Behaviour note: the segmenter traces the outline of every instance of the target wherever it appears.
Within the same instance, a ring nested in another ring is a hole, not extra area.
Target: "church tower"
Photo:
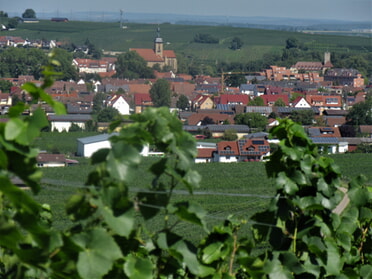
[[[154,41],[154,50],[155,54],[161,57],[163,57],[163,40],[160,36],[160,29],[158,26],[157,31],[157,35]]]

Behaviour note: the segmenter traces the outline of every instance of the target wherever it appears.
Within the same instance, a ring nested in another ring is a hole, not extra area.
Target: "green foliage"
[[[229,129],[225,130],[223,135],[222,138],[223,139],[229,141],[233,141],[237,139],[238,138],[237,133],[238,132],[234,129]]]
[[[9,93],[11,88],[13,85],[10,81],[6,80],[0,80],[0,90],[3,92],[7,92]]]
[[[268,123],[268,119],[264,116],[259,113],[255,112],[251,112],[253,113],[244,113],[236,115],[234,119],[236,124],[241,124],[249,126],[251,128],[257,128],[261,130],[264,130],[266,127]]]
[[[197,43],[212,44],[218,44],[219,41],[218,38],[216,38],[209,34],[204,34],[198,33],[194,35],[194,37],[193,41]]]
[[[36,18],[36,14],[34,10],[32,9],[26,9],[24,13],[22,13],[22,18]]]
[[[104,107],[105,102],[107,97],[105,93],[96,93],[93,98],[93,113],[96,114],[100,112]]]
[[[97,121],[100,122],[111,122],[117,119],[120,115],[119,111],[116,109],[112,107],[107,107],[103,109],[97,114]]]
[[[154,78],[153,70],[147,66],[146,62],[136,51],[130,51],[125,53],[118,56],[115,64],[116,68],[116,76],[120,78],[134,79],[141,78]]]
[[[371,196],[366,187],[362,187],[363,179],[356,180],[350,183],[348,193],[350,200],[350,206],[342,199],[343,195],[339,169],[330,158],[320,157],[317,152],[317,148],[307,137],[302,127],[288,119],[281,121],[278,127],[273,128],[271,134],[280,140],[279,148],[271,157],[266,166],[268,176],[275,178],[277,190],[277,194],[271,205],[266,211],[256,214],[252,219],[258,222],[268,222],[272,224],[272,228],[264,227],[259,224],[254,225],[254,238],[260,241],[265,240],[271,245],[264,257],[270,259],[265,265],[266,270],[270,276],[288,278],[324,278],[330,276],[353,278],[361,278],[372,270],[370,259],[372,250],[371,246],[365,247],[372,239],[371,228],[372,221]]]
[[[346,117],[349,125],[356,125],[354,126],[363,125],[372,125],[372,98],[368,98],[366,101],[358,103],[354,105],[353,106],[348,113]]]
[[[280,98],[276,100],[274,104],[274,106],[278,106],[282,107],[286,106],[286,105],[282,98]]]
[[[234,37],[231,42],[230,49],[234,50],[238,50],[242,48],[243,44],[242,40],[238,37]]]
[[[39,49],[10,48],[6,48],[3,52],[0,53],[0,77],[17,77],[20,75],[33,75],[37,79],[40,77],[42,69],[42,65],[45,65],[47,61],[47,57],[43,51]]]
[[[180,95],[176,103],[176,107],[182,110],[184,110],[189,109],[190,105],[189,103],[189,99],[184,95]]]
[[[258,97],[253,98],[251,101],[250,100],[248,105],[251,106],[264,106],[265,104],[263,98],[262,98],[258,96]]]
[[[232,217],[210,229],[206,223],[207,212],[192,199],[176,201],[172,198],[177,191],[184,190],[191,194],[200,184],[200,175],[192,168],[196,151],[194,138],[183,130],[182,123],[164,107],[147,109],[141,114],[132,115],[133,124],[122,127],[119,134],[110,137],[112,148],[98,150],[91,159],[93,167],[86,180],[86,185],[69,198],[66,204],[66,211],[72,222],[71,226],[61,231],[53,230],[50,208],[35,201],[32,195],[12,184],[11,176],[19,176],[36,194],[40,187],[41,171],[36,166],[37,149],[29,147],[40,134],[39,130],[48,124],[45,114],[39,109],[33,115],[21,118],[21,114],[27,106],[21,103],[11,109],[8,123],[0,123],[0,250],[0,276],[7,278],[227,278],[245,277],[258,278],[367,278],[372,272],[372,192],[363,186],[364,180],[360,178],[351,181],[347,189],[341,184],[340,171],[331,158],[319,156],[317,147],[307,137],[302,127],[287,118],[270,132],[280,140],[278,148],[266,164],[267,175],[275,180],[276,194],[268,208],[252,217],[241,220]],[[147,190],[139,190],[134,196],[128,194],[133,185],[133,174],[142,167],[143,158],[140,154],[144,146],[153,146],[165,155],[151,162],[147,170],[151,175]],[[52,82],[55,72],[44,71],[44,83],[39,87],[30,83],[23,86],[35,100],[42,100],[50,105],[60,114],[65,108],[50,98],[44,91]],[[180,231],[175,230],[182,224],[197,227],[202,231],[199,242],[193,243]],[[253,240],[249,235],[240,235],[242,224],[251,223]],[[155,231],[150,222],[155,218],[161,218],[163,226]],[[109,126],[114,131],[122,123],[118,120]],[[342,190],[346,190],[349,201],[344,204]]]
[[[309,109],[303,109],[301,110],[295,110],[291,113],[290,118],[291,119],[295,122],[299,123],[303,125],[312,125],[314,120],[314,114],[313,110]]]
[[[14,18],[10,18],[8,19],[7,28],[12,29],[17,27],[18,25],[18,19],[13,17]]]
[[[150,93],[151,99],[155,107],[159,107],[163,106],[170,107],[171,103],[171,96],[170,83],[165,79],[158,79],[152,86],[150,90]]]

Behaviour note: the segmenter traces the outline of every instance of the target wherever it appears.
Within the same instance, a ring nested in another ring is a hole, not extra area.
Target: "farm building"
[[[92,119],[91,115],[75,114],[69,114],[65,115],[49,115],[48,118],[51,124],[51,130],[53,131],[55,130],[59,132],[68,131],[73,123],[77,125],[84,130],[85,128],[86,123]]]
[[[118,135],[114,133],[112,134],[102,134],[94,136],[86,137],[77,139],[77,156],[87,157],[91,157],[93,153],[94,153],[100,149],[107,148],[111,148],[111,144],[109,140],[110,136]]]
[[[91,157],[95,152],[101,149],[107,148],[111,148],[111,143],[109,139],[113,136],[115,136],[119,134],[117,133],[114,133],[110,134],[102,134],[94,136],[86,137],[77,139],[77,156],[87,157]],[[142,149],[141,155],[145,156],[149,156],[150,155],[148,146],[147,146]]]

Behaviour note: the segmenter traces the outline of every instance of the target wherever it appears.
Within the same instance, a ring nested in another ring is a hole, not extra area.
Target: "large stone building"
[[[157,30],[157,35],[154,41],[154,45],[153,49],[131,48],[130,51],[136,51],[141,57],[145,59],[148,67],[152,67],[157,64],[162,68],[166,66],[170,68],[173,72],[177,72],[177,60],[174,50],[164,50],[164,45],[163,40],[160,36],[160,27]]]

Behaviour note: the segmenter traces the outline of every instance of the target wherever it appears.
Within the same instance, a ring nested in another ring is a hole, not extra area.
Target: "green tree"
[[[285,107],[286,105],[282,98],[277,99],[274,103],[274,106],[281,107]]]
[[[242,40],[238,37],[234,37],[231,42],[230,45],[230,49],[234,50],[238,50],[242,48],[241,47],[243,46],[243,44]]]
[[[34,10],[32,9],[26,9],[24,13],[22,14],[22,18],[36,18],[36,14]]]
[[[77,80],[78,78],[78,73],[76,68],[72,65],[73,57],[71,53],[70,53],[66,50],[61,48],[57,48],[54,53],[55,53],[55,59],[59,62],[59,66],[55,67],[57,71],[63,73],[60,77],[61,80]]]
[[[97,121],[100,122],[111,122],[117,119],[120,115],[119,111],[116,109],[112,107],[106,107],[99,112],[97,116]]]
[[[154,74],[152,69],[148,67],[146,62],[137,52],[133,51],[126,52],[128,53],[118,55],[115,65],[116,67],[116,76],[120,78],[134,79],[143,78],[154,78]]]
[[[293,121],[303,125],[312,125],[314,121],[314,114],[313,110],[309,109],[302,109],[300,110],[295,110],[291,113],[290,117]]]
[[[194,35],[194,42],[199,43],[213,44],[217,44],[219,43],[219,39],[209,34],[198,33]]]
[[[11,88],[13,85],[10,81],[6,80],[0,80],[0,91],[9,93]]]
[[[17,27],[18,25],[18,19],[13,17],[14,18],[9,18],[6,26],[7,26],[8,29],[13,29]]]
[[[367,100],[363,102],[358,103],[354,105],[353,106],[348,113],[346,117],[348,124],[357,126],[360,125],[372,125],[372,98],[367,98]]]
[[[248,105],[251,106],[264,106],[265,104],[263,98],[262,98],[258,96],[259,97],[256,97],[249,101]]]
[[[225,84],[228,86],[234,87],[238,87],[243,84],[246,84],[247,82],[247,81],[244,74],[231,74],[233,75],[228,75],[226,79],[225,80]]]
[[[184,95],[180,95],[176,103],[176,107],[180,109],[180,110],[184,110],[189,109],[190,104],[189,103],[189,99]]]
[[[232,141],[236,140],[238,138],[237,133],[238,132],[234,129],[228,129],[226,130],[225,130],[223,135],[222,138],[223,140]]]
[[[241,124],[246,125],[251,128],[256,128],[260,130],[265,130],[266,127],[268,123],[268,119],[264,116],[259,113],[255,112],[251,112],[253,113],[244,113],[236,115],[234,119],[236,124]]]
[[[298,48],[300,44],[299,43],[298,39],[293,37],[289,38],[286,41],[286,49],[297,48]]]
[[[42,67],[47,61],[47,57],[44,52],[40,49],[32,48],[28,49],[22,48],[8,48],[0,53],[0,77],[17,77],[20,75],[34,75],[35,79],[39,79],[41,75]]]
[[[163,79],[158,79],[152,86],[150,90],[150,93],[151,99],[155,107],[161,107],[163,106],[170,107],[171,101],[171,93],[170,84],[167,80]]]
[[[98,114],[104,107],[106,99],[106,94],[104,93],[96,93],[93,98],[93,112],[94,114]]]

